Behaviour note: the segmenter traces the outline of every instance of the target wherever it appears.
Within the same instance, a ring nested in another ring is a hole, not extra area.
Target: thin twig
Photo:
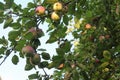
[[[5,63],[5,59],[6,60],[8,56],[6,56],[0,64],[0,67],[3,63],[4,61]]]
[[[43,69],[45,68],[42,68],[46,76],[48,76],[45,70]]]
[[[0,63],[0,67],[3,63],[4,61],[5,63],[5,61],[11,53],[13,50],[14,49],[10,49],[6,51],[6,55],[2,62]]]

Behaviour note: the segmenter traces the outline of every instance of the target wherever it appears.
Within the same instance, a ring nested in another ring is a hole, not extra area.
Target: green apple
[[[55,4],[54,2],[53,9],[53,10],[58,11],[62,10],[63,7],[62,4],[63,3],[57,2]]]
[[[37,6],[35,10],[35,11],[37,15],[41,15],[45,14],[45,7],[41,6]]]
[[[30,57],[30,63],[33,65],[38,65],[40,63],[41,59],[39,54],[34,54],[34,56],[32,57]]]
[[[51,17],[52,20],[56,21],[60,19],[59,15],[55,12],[52,12]]]

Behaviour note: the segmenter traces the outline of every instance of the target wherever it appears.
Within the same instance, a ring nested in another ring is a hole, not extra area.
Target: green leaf
[[[104,68],[109,65],[109,62],[104,62],[98,67],[100,68]]]
[[[0,39],[0,44],[4,45],[2,46],[7,46],[8,45],[8,41],[6,40],[4,36],[1,38]]]
[[[52,43],[58,40],[55,36],[50,36],[50,37],[47,41],[46,43]]]
[[[7,48],[2,46],[0,49],[0,54],[4,54],[4,52],[5,52]]]
[[[30,40],[33,38],[33,34],[29,32],[30,33],[25,34],[24,37],[25,39]]]
[[[11,31],[8,33],[9,39],[9,40],[14,41],[12,40],[16,40],[16,38],[20,35],[20,31],[13,31],[15,30]]]
[[[64,15],[63,17],[63,21],[67,26],[68,24],[69,19],[67,15]]]
[[[60,48],[65,52],[69,52],[71,48],[72,45],[71,44],[69,41],[67,41],[65,42],[60,45],[61,47]]]
[[[43,52],[41,54],[43,59],[48,60],[50,59],[50,57],[49,53]]]
[[[15,48],[17,51],[21,51],[24,45],[25,43],[26,45],[26,40],[19,40],[21,41],[17,41],[17,46],[16,44]]]
[[[56,51],[58,55],[63,55],[63,57],[65,53],[62,48],[56,48]]]
[[[25,66],[25,70],[28,71],[32,69],[34,67],[30,64],[26,64]]]
[[[47,61],[44,61],[40,62],[41,63],[37,66],[40,68],[44,68],[48,66],[48,62]]]
[[[103,57],[109,60],[110,58],[111,60],[111,55],[109,51],[108,50],[104,50],[103,53]]]
[[[46,51],[46,49],[40,48],[41,49],[36,49],[39,51]]]
[[[17,22],[13,23],[10,25],[13,29],[17,29],[21,28],[21,24]]]
[[[7,9],[11,8],[14,1],[15,0],[3,0],[6,2],[5,7]]]
[[[4,29],[11,25],[11,24],[13,21],[13,19],[11,18],[9,18],[5,21],[4,25]]]
[[[0,3],[0,7],[1,5],[0,10],[4,10],[4,5],[1,1]]]
[[[14,55],[12,58],[12,63],[16,65],[17,65],[17,64],[19,61],[19,59],[17,55]]]
[[[58,0],[44,0],[44,3],[49,4],[55,4],[53,3],[58,2]]]
[[[31,80],[32,79],[38,79],[39,78],[38,74],[32,74],[27,77]]]
[[[31,8],[35,8],[36,5],[34,3],[30,2],[29,2],[27,6]]]

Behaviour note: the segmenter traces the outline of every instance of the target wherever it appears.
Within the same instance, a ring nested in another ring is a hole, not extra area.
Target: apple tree
[[[28,76],[29,79],[46,80],[51,80],[49,79],[56,80],[116,80],[120,79],[120,22],[120,0],[33,0],[33,2],[28,2],[27,7],[23,8],[20,4],[16,4],[13,0],[4,0],[4,3],[0,1],[0,24],[4,24],[3,29],[9,28],[13,29],[8,33],[8,39],[4,37],[0,37],[0,59],[4,59],[0,65],[9,57],[13,53],[15,53],[12,58],[12,63],[16,65],[19,64],[19,58],[26,58],[26,63],[24,67],[26,71],[33,69],[42,69],[44,72],[44,74],[37,72]],[[43,48],[39,48],[42,43],[41,38],[46,36],[46,33],[49,34],[48,39],[45,44],[51,44],[55,43],[59,47],[55,48],[56,52],[52,56]],[[38,26],[43,23],[48,24],[48,31],[43,31],[43,27]],[[54,69],[53,74],[49,75],[45,69],[45,68],[50,69]]]

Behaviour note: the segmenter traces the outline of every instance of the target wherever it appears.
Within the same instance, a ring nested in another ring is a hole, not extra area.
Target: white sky
[[[3,80],[26,80],[27,79],[29,74],[32,74],[36,72],[35,70],[30,71],[26,71],[24,70],[25,62],[26,62],[25,59],[20,59],[19,63],[17,64],[19,65],[13,65],[11,61],[11,59],[13,55],[10,55],[9,58],[7,58],[5,62],[0,66],[0,76],[2,79]],[[53,44],[53,45],[48,44],[46,45],[43,44],[41,47],[45,48],[49,51],[48,52],[52,53],[56,53],[55,52],[54,48],[58,46]],[[6,38],[9,31],[9,29],[7,29],[3,30],[3,26],[4,25],[0,24],[0,38],[4,35]],[[19,3],[23,5],[25,7],[28,1],[33,1],[31,0],[15,0],[15,3],[16,1],[19,5]],[[47,24],[43,24],[45,25],[41,25],[40,28],[44,29],[44,32],[47,28]],[[48,36],[45,37],[41,39],[42,43],[44,43],[48,38]],[[42,70],[39,70],[40,72],[44,74]],[[51,71],[47,71],[49,75],[51,72]],[[0,0],[0,1],[4,1],[2,0]],[[52,45],[52,49],[51,47]],[[14,54],[13,52],[12,54]],[[1,63],[1,59],[0,61]]]

